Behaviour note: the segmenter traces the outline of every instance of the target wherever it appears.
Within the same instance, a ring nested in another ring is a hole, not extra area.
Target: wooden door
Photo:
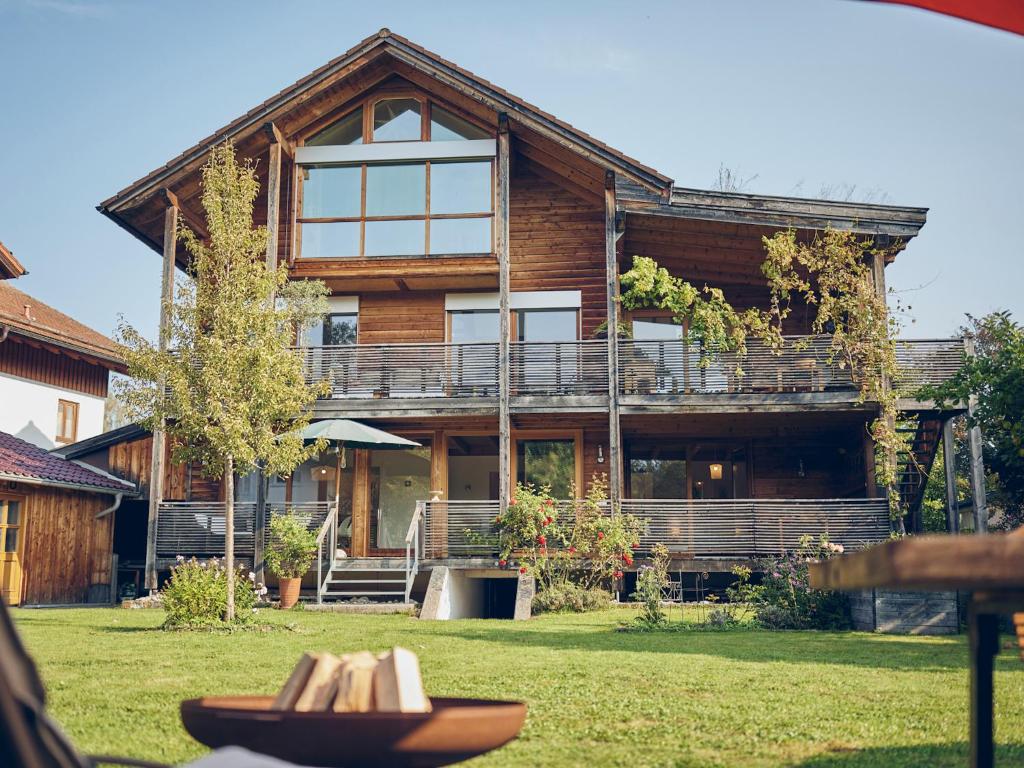
[[[22,571],[21,554],[25,548],[23,544],[25,525],[25,505],[24,498],[0,497],[0,596],[9,605],[20,605],[22,589]]]

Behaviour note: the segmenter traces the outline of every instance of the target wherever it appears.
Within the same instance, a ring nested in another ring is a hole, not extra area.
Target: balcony
[[[785,337],[785,346],[778,354],[762,342],[750,340],[745,358],[733,352],[716,355],[702,367],[699,346],[678,340],[619,340],[620,393],[626,406],[676,402],[683,396],[692,404],[733,402],[751,405],[769,405],[775,403],[825,404],[854,403],[860,390],[849,369],[828,361],[829,338],[825,336],[799,337]],[[953,374],[961,364],[964,348],[961,339],[942,340],[900,340],[897,346],[897,359],[902,372],[895,383],[898,389],[909,394],[924,384],[939,383]]]
[[[212,557],[223,557],[225,549],[225,514],[223,502],[163,502],[159,504],[157,524],[156,553],[158,560],[173,561],[177,556],[205,558]],[[280,509],[287,509],[288,513],[301,517],[311,531],[319,530],[334,504],[325,502],[290,503],[286,505],[268,503],[266,521],[261,531],[257,523],[257,504],[252,502],[236,502],[234,510],[234,555],[243,560],[252,560],[257,532],[264,543],[269,532],[270,514]]]
[[[649,553],[654,544],[663,543],[672,554],[680,557],[738,559],[775,555],[796,549],[802,535],[828,535],[831,541],[852,549],[887,539],[890,532],[888,504],[885,499],[687,500],[650,500],[624,499],[621,504],[622,512],[634,515],[647,523],[638,548],[641,553]],[[494,523],[499,507],[496,501],[444,501],[424,503],[424,558],[493,558],[498,554],[497,533]]]

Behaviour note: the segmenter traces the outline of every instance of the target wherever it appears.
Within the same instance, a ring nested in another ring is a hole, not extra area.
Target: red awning
[[[896,3],[913,6],[1019,34],[1024,36],[1024,0],[879,0],[883,2]]]

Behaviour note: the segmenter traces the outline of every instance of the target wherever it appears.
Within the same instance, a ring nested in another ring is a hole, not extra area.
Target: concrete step
[[[369,597],[404,597],[404,589],[395,591],[361,591],[339,590],[341,591],[328,590],[323,593],[323,598],[339,598],[358,597],[362,596]]]
[[[341,579],[332,577],[326,580],[326,584],[370,584],[374,585],[385,584],[402,584],[404,589],[406,579],[379,579],[375,578],[359,579]]]

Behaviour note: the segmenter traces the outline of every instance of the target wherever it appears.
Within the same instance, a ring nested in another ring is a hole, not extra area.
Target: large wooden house
[[[583,492],[596,477],[606,476],[614,504],[649,521],[641,549],[662,541],[685,570],[722,571],[738,560],[791,548],[802,534],[824,532],[851,546],[888,537],[891,517],[875,479],[874,451],[865,426],[878,414],[877,404],[861,403],[849,373],[827,365],[817,345],[777,357],[753,346],[739,379],[727,359],[703,369],[672,318],[655,311],[622,312],[618,277],[636,254],[653,257],[679,277],[721,288],[736,307],[767,306],[768,291],[760,272],[763,236],[791,227],[806,235],[830,225],[906,249],[925,223],[926,209],[708,191],[679,187],[670,179],[540,109],[400,36],[383,29],[100,204],[98,210],[164,256],[164,296],[172,290],[175,268],[188,270],[187,255],[170,235],[179,221],[204,235],[199,171],[213,145],[230,138],[243,155],[257,158],[261,189],[256,218],[271,230],[267,262],[288,265],[294,279],[320,278],[331,288],[331,313],[299,345],[311,378],[329,378],[332,392],[316,404],[315,418],[351,417],[415,440],[423,447],[402,451],[350,451],[340,476],[341,508],[333,518],[336,462],[327,456],[264,488],[241,481],[239,500],[247,504],[242,549],[255,556],[265,509],[291,503],[323,511],[318,520],[338,519],[337,550],[327,542],[317,588],[322,596],[352,595],[371,588],[348,581],[360,565],[383,577],[414,540],[424,568],[440,562],[485,580],[501,575],[484,535],[517,482],[545,485],[561,498]],[[217,503],[170,497],[156,489],[149,560],[154,570],[178,554],[222,548],[223,527],[198,523],[216,519]],[[914,430],[903,476],[910,520],[923,491],[922,476],[953,412],[905,398],[903,428]],[[960,363],[964,344],[956,339],[906,342],[900,346],[905,391],[947,375]],[[785,332],[809,334],[810,313],[797,311]],[[877,291],[885,291],[885,262],[873,263]]]

